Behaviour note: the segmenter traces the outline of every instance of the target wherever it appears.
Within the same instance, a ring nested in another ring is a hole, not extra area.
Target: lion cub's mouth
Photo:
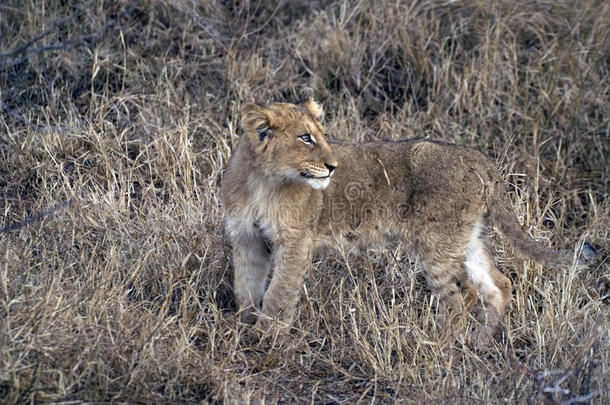
[[[331,174],[324,176],[315,176],[309,173],[302,172],[301,175],[305,183],[314,189],[324,189],[328,186],[330,182],[330,178]]]
[[[316,176],[309,173],[301,172],[301,176],[307,179],[329,179],[332,173],[327,174],[329,175],[323,176]]]

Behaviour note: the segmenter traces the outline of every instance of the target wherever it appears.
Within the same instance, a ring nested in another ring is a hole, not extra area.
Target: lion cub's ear
[[[321,120],[323,118],[324,112],[323,107],[312,98],[310,97],[305,101],[304,100],[303,104],[307,109],[317,120]]]
[[[268,130],[271,125],[271,119],[269,111],[266,108],[253,103],[248,103],[243,106],[241,110],[241,125],[245,133],[251,138],[252,142],[256,143],[257,141],[262,142],[270,135]]]
[[[241,112],[241,124],[244,131],[255,131],[259,128],[263,126],[269,126],[269,116],[267,112],[265,107],[252,103],[247,103],[242,107]]]

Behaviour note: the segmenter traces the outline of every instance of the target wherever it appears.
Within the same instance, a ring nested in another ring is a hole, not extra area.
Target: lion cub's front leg
[[[268,330],[274,319],[278,321],[278,327],[288,327],[291,323],[304,279],[304,275],[312,260],[313,240],[306,232],[293,232],[275,241],[272,256],[273,275],[269,286],[264,296],[262,310],[263,314],[256,323],[255,327],[264,332]]]
[[[262,237],[253,235],[239,234],[232,238],[233,248],[234,288],[234,294],[242,322],[253,324],[256,320],[255,312],[259,309],[262,301],[271,260],[271,256],[268,245]]]

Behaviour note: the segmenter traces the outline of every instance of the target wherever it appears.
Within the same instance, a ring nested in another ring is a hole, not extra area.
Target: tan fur
[[[277,103],[266,107],[250,104],[243,107],[241,120],[244,134],[224,173],[221,192],[226,214],[226,230],[233,247],[234,293],[244,322],[255,323],[265,331],[273,318],[286,326],[291,322],[305,274],[315,247],[321,243],[357,239],[364,245],[398,235],[411,254],[419,259],[430,288],[451,308],[471,308],[480,296],[485,303],[486,334],[494,333],[508,308],[512,284],[495,266],[485,231],[486,223],[489,218],[521,253],[550,266],[571,264],[571,252],[552,250],[539,245],[519,227],[495,165],[479,152],[465,147],[419,139],[406,141],[357,144],[328,144],[321,123],[322,108],[311,98],[300,105]],[[316,145],[308,144],[298,137],[309,133]],[[265,292],[269,271],[272,278]]]

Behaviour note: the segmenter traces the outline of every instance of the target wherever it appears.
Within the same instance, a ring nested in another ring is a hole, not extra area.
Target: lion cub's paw
[[[259,343],[268,343],[274,346],[282,346],[288,335],[290,329],[290,325],[285,323],[263,315],[259,317],[257,321],[250,329],[249,334],[252,339]]]
[[[498,325],[494,328],[491,328],[487,325],[479,325],[470,333],[470,338],[467,345],[472,350],[476,352],[483,353],[487,352],[499,343],[501,345],[506,342],[506,328],[502,325]]]

